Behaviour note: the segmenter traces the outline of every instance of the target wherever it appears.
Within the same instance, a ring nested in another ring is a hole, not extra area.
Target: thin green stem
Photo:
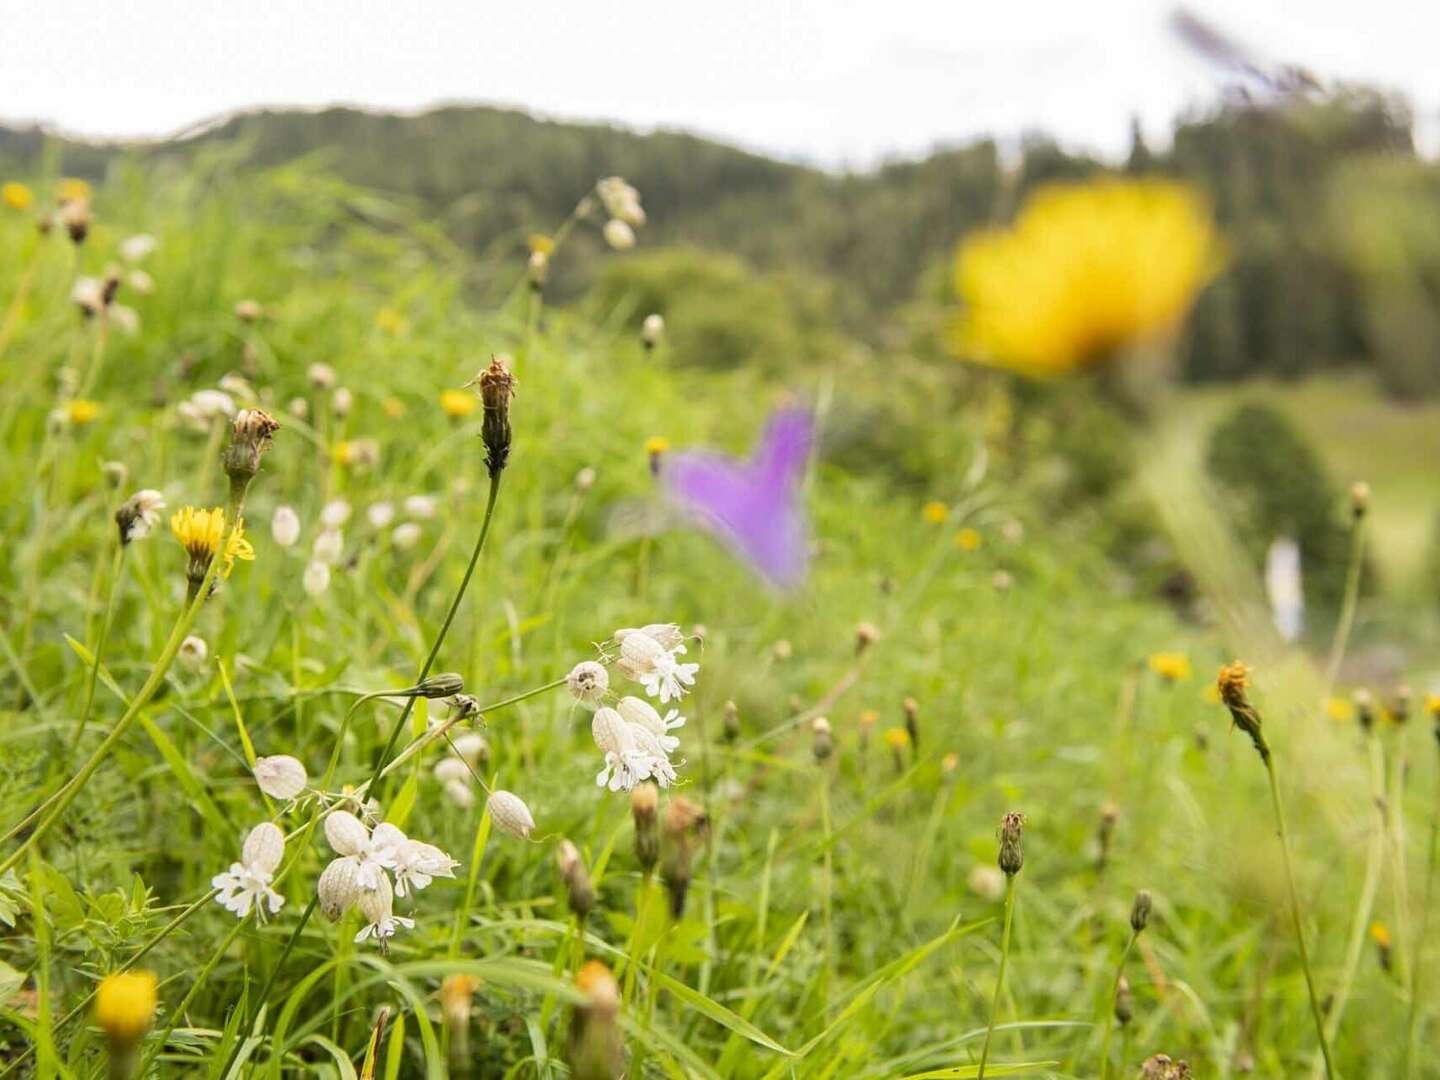
[[[1120,985],[1129,956],[1133,949],[1139,935],[1132,929],[1117,965],[1106,1005],[1107,1009],[1100,1058],[1100,1067],[1099,1076],[1100,1080],[1106,1080],[1109,1074],[1111,1044],[1115,1018],[1115,1007]]]
[[[126,554],[126,545],[117,538],[116,549],[107,590],[104,612],[89,671],[84,702],[78,717],[71,741],[71,753],[77,748],[82,737],[92,709],[98,678],[98,673],[102,664],[104,651],[113,619],[115,600]]]
[[[41,248],[38,236],[32,239],[30,251],[16,293],[7,309],[3,324],[0,324],[0,357],[4,354],[18,326],[20,317],[32,286]]]
[[[1353,523],[1345,588],[1340,616],[1336,626],[1329,659],[1326,667],[1322,703],[1332,695],[1348,644],[1357,608],[1363,561],[1365,527],[1365,515],[1355,516]]]
[[[1437,856],[1440,852],[1440,775],[1437,775],[1436,802],[1432,812],[1424,902],[1420,930],[1415,942],[1412,965],[1413,983],[1407,1022],[1404,1075],[1408,1078],[1412,1076],[1418,1047],[1419,1022],[1422,1014],[1423,991],[1425,987],[1422,975],[1425,969],[1423,963],[1423,950],[1428,934],[1433,903],[1437,863]],[[1440,727],[1436,736],[1440,739]]]
[[[1002,933],[1001,954],[979,1066],[976,1074],[977,1080],[983,1080],[997,1018],[1009,953],[1013,920],[1015,885],[1015,875],[1007,874],[1004,907],[1004,920]]]
[[[454,596],[440,629],[415,681],[421,683],[429,673],[438,655],[460,606],[477,565],[489,532],[499,491],[502,473],[498,471],[491,476],[481,529],[461,583]],[[388,759],[414,707],[415,697],[410,697],[392,729],[383,750],[377,759],[373,773],[367,785],[367,790],[373,790],[381,779]]]
[[[822,763],[820,767],[819,792],[823,845],[822,870],[822,911],[825,958],[822,974],[820,999],[822,1012],[828,1007],[829,987],[835,961],[835,941],[833,925],[833,884],[832,825],[830,801],[830,776]]]
[[[1414,972],[1408,971],[1410,938],[1409,929],[1409,891],[1405,831],[1404,784],[1407,763],[1404,752],[1403,737],[1405,728],[1398,729],[1396,744],[1393,751],[1392,776],[1385,804],[1387,809],[1392,849],[1392,882],[1397,940],[1395,953],[1400,983],[1407,988]]]
[[[143,1059],[138,1075],[146,1076],[154,1060],[162,1051],[190,1005],[203,986],[205,982],[246,924],[247,919],[238,919],[198,973],[185,995],[170,1014],[170,1022],[158,1038],[152,1041]]]
[[[1317,1036],[1327,1075],[1332,1080],[1337,1076],[1334,1068],[1328,1039],[1325,1031],[1324,1012],[1317,994],[1303,928],[1300,906],[1295,881],[1277,775],[1273,762],[1273,755],[1263,754],[1281,849],[1293,926]]]

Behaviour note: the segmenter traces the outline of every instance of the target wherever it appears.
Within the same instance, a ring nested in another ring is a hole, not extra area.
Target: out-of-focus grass
[[[1435,540],[1436,521],[1440,511],[1440,402],[1397,402],[1382,395],[1373,377],[1360,372],[1312,377],[1291,383],[1260,379],[1237,387],[1195,389],[1187,394],[1214,417],[1239,400],[1257,400],[1276,407],[1295,423],[1318,450],[1338,484],[1345,486],[1358,479],[1369,483],[1374,493],[1370,542],[1382,575],[1382,587],[1391,594],[1402,594],[1413,582]]]

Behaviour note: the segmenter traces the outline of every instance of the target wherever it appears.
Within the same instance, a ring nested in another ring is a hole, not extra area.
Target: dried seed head
[[[1235,724],[1250,737],[1263,762],[1269,762],[1270,751],[1262,730],[1261,718],[1248,699],[1248,686],[1249,668],[1238,660],[1220,668],[1217,680],[1217,687],[1221,700],[1229,711]]]
[[[1149,890],[1142,889],[1137,892],[1133,901],[1130,916],[1130,924],[1132,929],[1137,935],[1145,929],[1148,925],[1152,908],[1152,896]]]
[[[1413,696],[1411,688],[1407,685],[1401,685],[1396,690],[1390,708],[1390,714],[1395,723],[1402,725],[1408,722],[1412,706]]]
[[[1352,696],[1358,722],[1363,730],[1368,733],[1373,730],[1376,717],[1376,710],[1373,695],[1366,688],[1358,688]]]
[[[261,459],[272,443],[273,435],[281,426],[269,413],[257,408],[248,408],[237,411],[232,424],[232,437],[222,457],[224,469],[231,482],[232,495],[242,494],[258,471]]]
[[[486,462],[490,477],[494,479],[506,466],[510,452],[512,437],[510,418],[510,403],[514,393],[515,380],[509,370],[497,359],[492,359],[491,365],[477,376],[484,413],[482,425],[482,440],[486,449]]]
[[[1022,841],[1024,821],[1024,815],[1017,811],[1010,811],[1005,814],[1002,820],[998,865],[1005,874],[1012,877],[1019,872],[1023,865],[1023,856]]]
[[[276,799],[292,799],[304,791],[308,782],[308,777],[305,767],[297,758],[287,755],[276,755],[257,758],[254,773],[258,785],[264,794]]]
[[[872,623],[862,622],[856,626],[855,636],[856,650],[857,655],[862,653],[879,639],[881,633]]]
[[[165,506],[163,495],[155,489],[144,489],[133,494],[116,512],[115,519],[121,544],[126,545],[149,534],[160,522],[160,512]]]
[[[519,797],[508,791],[496,790],[487,799],[487,807],[495,827],[508,834],[521,839],[527,839],[535,827],[535,822],[529,808]]]

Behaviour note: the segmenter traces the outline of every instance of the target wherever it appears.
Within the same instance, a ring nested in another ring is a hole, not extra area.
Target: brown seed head
[[[482,440],[486,449],[486,465],[493,480],[507,465],[511,445],[510,403],[514,394],[515,380],[508,368],[496,358],[477,378],[484,411],[482,427]]]
[[[998,864],[1005,874],[1012,877],[1019,872],[1023,865],[1023,852],[1022,843],[1024,820],[1024,815],[1017,811],[1010,811],[1005,814],[1002,820]]]

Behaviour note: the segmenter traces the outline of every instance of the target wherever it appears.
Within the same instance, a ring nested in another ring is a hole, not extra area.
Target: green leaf
[[[1023,1075],[1058,1066],[1059,1062],[1054,1060],[1022,1063],[987,1063],[984,1075],[998,1077]],[[972,1064],[945,1068],[907,1075],[899,1080],[965,1080],[979,1076],[979,1064]]]
[[[724,1027],[759,1045],[788,1056],[793,1056],[792,1052],[751,1023],[729,1009],[670,976],[648,966],[646,970],[651,980],[700,1013]]]

